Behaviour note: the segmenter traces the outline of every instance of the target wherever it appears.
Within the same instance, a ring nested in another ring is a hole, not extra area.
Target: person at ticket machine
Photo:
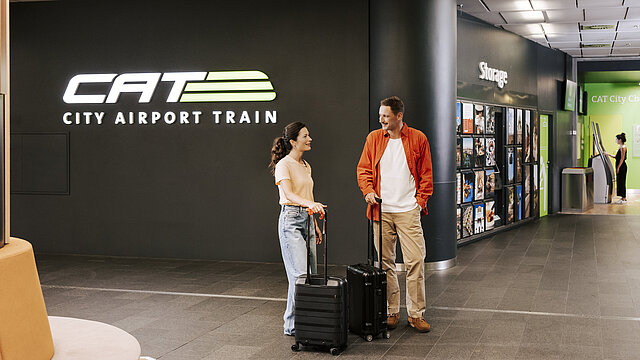
[[[616,143],[620,146],[615,156],[607,153],[607,155],[616,160],[616,183],[617,195],[622,198],[615,203],[618,204],[624,204],[627,202],[626,191],[626,183],[627,167],[626,162],[627,156],[626,135],[623,131],[621,134],[616,135]]]

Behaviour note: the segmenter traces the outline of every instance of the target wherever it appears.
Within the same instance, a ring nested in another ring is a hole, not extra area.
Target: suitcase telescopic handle
[[[324,267],[324,284],[326,285],[328,282],[328,276],[327,269],[328,265],[327,254],[327,237],[326,233],[327,225],[327,216],[328,212],[326,206],[324,206],[324,215],[320,214],[320,218],[323,222],[321,231],[324,245],[323,247]],[[310,261],[311,253],[310,243],[311,225],[314,219],[314,213],[312,209],[307,208],[308,215],[307,234],[306,245],[307,243],[307,280],[310,284],[311,282]]]
[[[379,255],[379,269],[382,270],[382,254],[381,256],[382,248],[382,213],[381,209],[382,203],[382,199],[376,196],[375,200],[377,204],[379,219],[378,225],[379,225],[378,239],[379,245],[378,249]],[[369,220],[369,230],[370,236],[369,234],[368,249],[368,259],[369,265],[373,266],[374,262],[374,253],[371,249],[371,242],[375,241],[373,228],[374,224],[373,220]]]

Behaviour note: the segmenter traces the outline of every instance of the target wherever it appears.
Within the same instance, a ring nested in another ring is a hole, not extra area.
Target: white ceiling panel
[[[615,48],[614,46],[612,53],[614,55],[636,55],[634,56],[640,55],[640,48],[628,48],[624,47],[620,48]]]
[[[476,12],[469,13],[469,14],[482,20],[493,25],[498,25],[507,24],[499,13],[492,12],[488,12],[484,11],[485,12],[474,13]]]
[[[585,15],[585,20],[590,21],[613,20],[624,19],[627,9],[626,7],[604,7],[600,8],[590,8],[584,9]]]
[[[577,33],[579,32],[578,23],[545,23],[541,25],[544,29],[545,33],[550,34],[554,33],[561,34],[566,34]]]
[[[457,4],[458,6],[462,5],[463,6],[458,8],[465,12],[487,12],[487,9],[481,4],[480,0],[457,0]]]
[[[567,48],[580,48],[580,43],[579,41],[577,42],[549,42],[549,43],[551,47],[560,49]]]
[[[576,9],[576,4],[575,0],[532,0],[531,2],[533,6],[534,10],[539,10],[560,9]]]
[[[582,56],[582,52],[581,49],[563,49],[562,51],[572,56],[577,57]]]
[[[619,40],[640,40],[640,31],[631,31],[629,32],[618,32],[617,35],[616,39]]]
[[[617,30],[616,29],[618,22],[619,21],[613,20],[602,20],[598,21],[590,21],[580,22],[581,27],[582,26],[599,26],[604,25],[613,26],[613,30]],[[602,30],[583,30],[586,31],[604,31]]]
[[[606,56],[610,55],[611,49],[612,48],[584,48],[583,47],[582,52],[584,56]]]
[[[628,10],[625,20],[640,20],[640,7],[629,7]]]
[[[620,21],[617,30],[620,31],[640,31],[640,20],[630,20],[626,21]]]
[[[533,10],[528,0],[484,0],[485,5],[486,4],[490,11],[520,11]]]
[[[620,40],[616,40],[614,43],[614,48],[620,48],[624,47],[631,48],[636,48],[634,47],[640,48],[640,40],[628,41]]]
[[[601,7],[605,7],[622,6],[623,1],[621,0],[577,0],[578,2],[578,7],[580,8]]]
[[[542,11],[519,11],[515,12],[499,12],[509,24],[528,23],[541,23],[545,21],[545,19]]]
[[[547,39],[545,35],[543,34],[539,34],[537,35],[531,35],[527,36],[527,38],[537,42],[547,42]]]
[[[590,42],[611,41],[615,39],[616,33],[615,31],[598,31],[593,30],[589,31],[581,31],[582,42]]]
[[[577,42],[581,41],[580,35],[579,33],[576,33],[572,34],[547,34],[548,41],[553,42]]]
[[[613,41],[612,40],[610,41],[582,41],[582,44],[585,45],[599,45],[604,44],[610,46],[614,45],[613,44]]]
[[[465,5],[461,10],[496,26],[517,34],[544,46],[548,46],[565,51],[571,56],[580,57],[636,57],[640,55],[633,49],[640,49],[640,0],[457,0],[457,3]],[[582,30],[580,26],[605,27],[613,27],[610,29],[588,29]],[[583,46],[605,44],[605,47],[592,48]],[[615,48],[615,53],[610,52]]]
[[[549,22],[553,22],[584,21],[583,9],[563,9],[561,10],[547,10],[546,12]]]
[[[539,24],[521,24],[513,25],[507,24],[502,26],[504,29],[523,36],[538,34],[543,34],[542,29]]]

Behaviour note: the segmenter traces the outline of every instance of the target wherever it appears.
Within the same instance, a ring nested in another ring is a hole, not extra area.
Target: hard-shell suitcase
[[[324,275],[310,275],[309,259],[310,245],[307,240],[307,274],[299,277],[296,282],[295,289],[295,342],[292,346],[292,350],[299,351],[302,346],[314,346],[328,348],[332,355],[337,355],[347,347],[348,317],[348,287],[345,279],[338,277],[328,277],[327,272],[327,237],[326,233],[327,221],[326,211],[323,219],[322,230],[324,245]],[[313,217],[310,213],[308,231],[312,231],[310,227]]]
[[[349,297],[350,301],[349,318],[350,330],[355,333],[361,336],[367,341],[372,341],[376,336],[381,335],[385,338],[391,337],[387,325],[387,282],[386,271],[382,269],[382,264],[380,260],[380,267],[375,267],[371,247],[373,240],[373,221],[369,220],[369,227],[368,256],[368,263],[353,265],[347,267],[347,281],[349,284]],[[382,223],[380,220],[379,225],[379,245],[378,249],[382,250]],[[381,217],[381,199],[376,199],[378,203],[379,214]]]

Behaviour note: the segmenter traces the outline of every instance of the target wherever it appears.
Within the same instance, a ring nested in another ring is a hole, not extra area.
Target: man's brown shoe
[[[430,325],[422,318],[417,318],[409,317],[408,320],[411,327],[413,327],[420,332],[429,332],[430,330]]]
[[[397,327],[399,320],[399,315],[397,312],[396,314],[392,314],[388,315],[387,326],[388,329],[394,329]]]

